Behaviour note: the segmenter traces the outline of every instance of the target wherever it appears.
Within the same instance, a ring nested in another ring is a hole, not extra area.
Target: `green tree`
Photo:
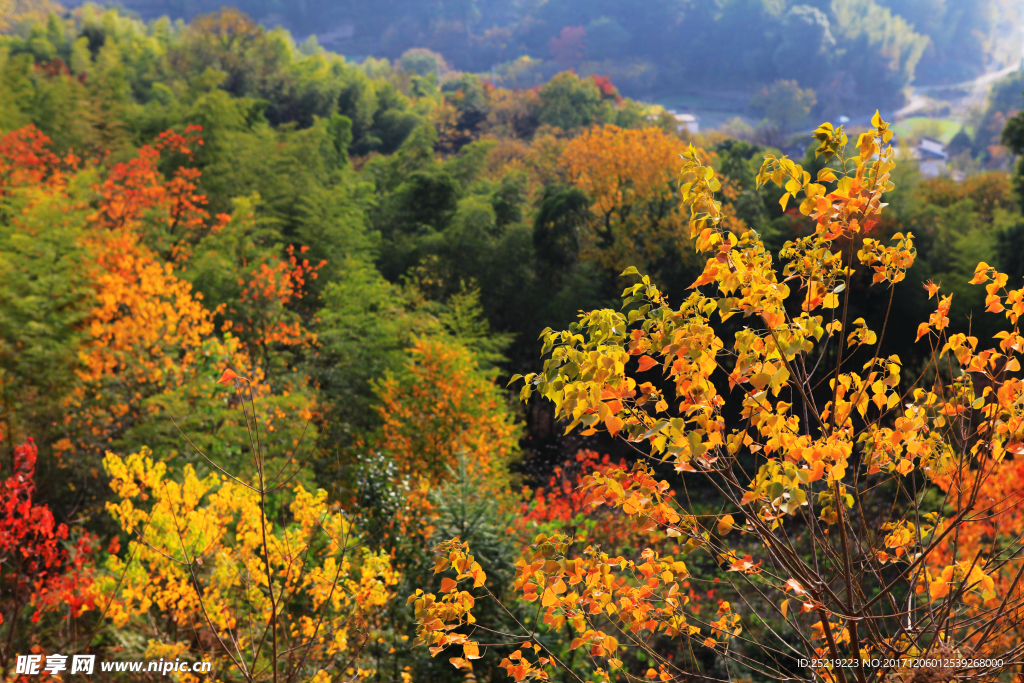
[[[819,9],[805,4],[791,6],[782,19],[782,40],[772,55],[772,61],[781,77],[791,79],[797,79],[805,83],[818,83],[828,71],[833,59],[836,42],[831,32],[830,23],[827,15]]]
[[[771,122],[784,127],[790,127],[806,119],[816,102],[815,92],[811,89],[801,89],[796,80],[777,80],[772,85],[762,88],[750,101],[751,106]]]
[[[541,103],[537,114],[539,122],[567,131],[606,120],[611,112],[611,106],[602,101],[600,91],[591,78],[580,79],[574,72],[568,71],[557,74],[539,89]]]
[[[88,315],[92,299],[88,269],[93,257],[80,241],[87,208],[81,200],[95,180],[93,175],[76,178],[68,194],[76,198],[49,196],[40,201],[27,187],[0,194],[0,383],[4,444],[9,450],[31,435],[48,455],[53,442],[63,437],[64,418],[65,400],[80,383],[77,371],[82,367],[78,352],[88,333],[81,327]]]
[[[1020,205],[1024,209],[1024,112],[1020,112],[1008,121],[1001,135],[1001,142],[1019,157],[1014,178],[1015,187]]]

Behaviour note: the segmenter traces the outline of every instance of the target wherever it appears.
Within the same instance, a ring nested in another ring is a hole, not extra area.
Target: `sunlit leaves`
[[[811,656],[832,657],[852,646],[859,625],[836,617],[862,603],[884,612],[880,597],[841,602],[829,585],[870,596],[896,586],[955,604],[958,614],[982,604],[990,611],[1013,571],[985,557],[982,542],[970,541],[978,572],[965,565],[959,545],[942,540],[960,525],[978,525],[990,540],[1002,533],[974,508],[973,490],[985,490],[988,504],[1007,520],[1019,506],[998,504],[1020,478],[997,476],[1024,455],[1024,384],[1015,377],[1024,340],[1016,328],[997,333],[998,348],[987,349],[978,336],[949,332],[951,300],[931,281],[924,286],[937,305],[917,335],[930,343],[932,369],[906,368],[898,355],[882,355],[883,331],[848,313],[851,290],[865,271],[873,283],[892,287],[903,281],[916,258],[915,236],[896,232],[889,241],[871,236],[885,209],[895,161],[889,125],[877,113],[850,156],[845,133],[827,124],[815,130],[819,153],[830,162],[815,178],[789,158],[767,155],[756,180],[782,188],[784,210],[796,201],[812,232],[787,242],[780,252],[782,277],[757,233],[727,228],[715,197],[716,175],[692,150],[684,156],[680,189],[698,251],[708,258],[690,293],[673,306],[647,275],[627,268],[640,281],[624,288],[622,309],[584,312],[569,330],[543,332],[544,371],[525,376],[524,400],[538,394],[552,401],[568,432],[604,430],[634,443],[642,461],[631,469],[593,473],[581,485],[594,510],[612,506],[690,552],[707,551],[725,575],[757,578],[760,599],[774,592],[782,617],[814,644]],[[662,628],[645,610],[664,585],[651,548],[640,559],[610,556],[588,571],[606,583],[605,603],[587,609],[629,622],[633,633]],[[552,628],[572,621],[575,607],[589,598],[569,580],[564,596],[553,588],[566,573],[564,542],[545,539],[520,563],[517,586],[527,602],[539,602]],[[964,512],[951,518],[948,508],[888,520],[865,533],[862,522],[867,504],[895,510],[892,491],[938,485]],[[650,468],[654,462],[671,464],[682,477],[708,476],[726,500],[722,508],[701,518],[669,496]],[[986,285],[988,311],[1004,314],[1015,327],[1024,308],[1024,290],[1007,291],[1007,276],[982,263],[972,283]],[[615,601],[622,593],[602,577],[627,570],[651,592],[624,605]],[[724,599],[703,645],[721,651],[735,624]],[[740,412],[726,420],[721,389],[727,383]],[[586,647],[602,635],[587,623],[588,633],[573,640],[573,647]],[[892,641],[861,629],[856,637],[879,648]],[[915,567],[910,576],[894,581],[888,572],[893,564]],[[866,579],[865,565],[886,580]],[[674,633],[696,634],[677,624]],[[600,552],[590,547],[585,564]],[[916,619],[925,613],[910,603]]]
[[[435,574],[451,569],[455,571],[455,576],[444,576],[441,582],[441,590],[444,594],[439,601],[434,594],[425,594],[422,590],[418,590],[408,598],[408,603],[413,605],[418,626],[418,642],[427,646],[432,657],[436,657],[452,645],[462,645],[463,656],[450,659],[451,663],[457,667],[472,670],[472,660],[481,658],[478,642],[468,640],[467,635],[454,631],[459,627],[472,624],[476,621],[471,611],[477,602],[468,588],[480,588],[486,584],[486,574],[472,555],[468,554],[469,546],[456,538],[442,544],[436,549],[439,554],[435,568]],[[459,589],[460,582],[464,587]]]
[[[265,518],[257,491],[214,473],[202,478],[188,465],[178,481],[171,477],[166,465],[145,450],[122,458],[109,452],[104,461],[115,497],[106,507],[121,528],[134,537],[122,553],[110,555],[100,588],[109,599],[107,616],[118,626],[153,617],[196,630],[204,638],[238,643],[248,657],[257,658],[258,642],[253,640],[253,625],[279,625],[282,639],[310,648],[313,661],[351,661],[363,630],[375,627],[399,577],[386,553],[372,552],[355,544],[352,525],[340,509],[327,503],[327,493],[294,486],[283,524]],[[230,668],[232,651],[216,650],[222,665]],[[290,604],[281,603],[280,595],[296,596]],[[262,667],[268,652],[253,661]]]
[[[569,181],[585,193],[592,202],[585,230],[581,236],[581,257],[617,271],[631,263],[652,264],[665,257],[666,247],[682,251],[687,242],[680,238],[685,219],[675,195],[674,171],[680,155],[686,153],[686,145],[680,139],[657,128],[625,129],[607,125],[590,129],[570,140],[559,161]]]

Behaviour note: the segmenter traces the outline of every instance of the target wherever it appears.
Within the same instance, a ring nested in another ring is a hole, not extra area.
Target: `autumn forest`
[[[862,118],[846,123],[810,102],[793,80],[764,93],[766,110],[794,92],[801,119],[773,136],[684,126],[672,110],[623,96],[612,77],[566,68],[527,88],[454,68],[429,48],[355,61],[227,8],[185,20],[144,19],[121,9],[0,3],[0,681],[74,680],[71,655],[96,655],[95,680],[442,683],[448,681],[945,683],[955,680],[1017,682],[1024,662],[1024,346],[1024,71],[999,80],[983,105],[967,172],[926,174],[883,111],[904,94],[896,84]],[[99,667],[129,661],[176,663],[170,673]],[[863,58],[857,68],[883,83],[882,60]],[[209,674],[178,663],[210,662]]]

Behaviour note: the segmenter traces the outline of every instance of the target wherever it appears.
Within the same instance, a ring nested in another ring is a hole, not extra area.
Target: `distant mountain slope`
[[[735,89],[748,90],[777,79],[793,79],[815,91],[824,108],[846,111],[869,102],[872,106],[899,107],[904,103],[904,88],[915,80],[930,83],[963,81],[1000,65],[1019,47],[1022,9],[1013,0],[978,0],[968,3],[945,0],[806,0],[805,4],[764,0],[537,0],[377,0],[371,3],[355,0],[239,0],[233,4],[263,24],[284,26],[300,41],[313,34],[323,46],[350,56],[397,57],[411,47],[426,47],[441,53],[455,69],[501,74],[513,67],[515,60],[528,55],[546,73],[566,68],[609,75],[624,93],[643,98],[687,91]],[[186,19],[220,9],[225,0],[123,0],[122,5],[147,19],[162,15]]]

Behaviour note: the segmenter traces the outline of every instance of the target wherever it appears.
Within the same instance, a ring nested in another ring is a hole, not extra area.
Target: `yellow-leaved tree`
[[[692,242],[685,229],[686,215],[678,197],[678,180],[674,168],[687,146],[684,141],[657,128],[627,129],[607,125],[589,129],[569,142],[558,162],[568,181],[584,192],[591,200],[590,214],[581,241],[581,257],[618,272],[629,265],[652,267],[663,259],[689,253]],[[711,158],[702,150],[697,150],[701,159],[706,162]],[[729,217],[728,221],[731,225],[737,219]]]
[[[1020,469],[1012,464],[1024,451],[1024,383],[1020,378],[1024,289],[1009,289],[1006,276],[982,263],[973,282],[986,285],[988,310],[1009,322],[992,344],[948,331],[950,296],[924,283],[937,308],[918,330],[918,343],[931,346],[924,367],[905,368],[900,357],[881,353],[886,324],[876,331],[849,315],[851,285],[858,270],[892,293],[916,258],[913,234],[874,236],[896,161],[889,126],[877,114],[852,149],[842,128],[824,124],[816,130],[817,152],[828,163],[814,178],[787,157],[766,156],[757,181],[783,187],[782,207],[793,201],[814,229],[783,246],[778,266],[755,232],[729,228],[715,194],[721,188],[714,172],[691,147],[684,155],[679,187],[691,235],[707,262],[686,299],[673,306],[648,277],[627,269],[638,281],[625,289],[622,309],[585,311],[569,330],[544,332],[544,371],[526,376],[521,398],[549,399],[568,430],[603,431],[628,441],[639,454],[633,469],[591,473],[582,483],[587,506],[618,508],[661,540],[632,554],[612,557],[597,546],[579,547],[569,535],[539,536],[521,553],[515,586],[522,600],[537,603],[537,623],[519,623],[523,631],[486,638],[509,646],[502,665],[514,680],[652,680],[818,680],[840,683],[1008,680],[1024,661],[1024,647],[1013,636],[1022,626],[1024,553],[1018,524],[992,529],[993,520],[1017,518],[1007,504],[1020,497],[995,485]],[[458,538],[440,546],[441,592],[411,595],[419,621],[419,638],[435,656],[447,652],[456,667],[469,668],[483,650],[471,611],[478,599],[489,596],[485,571]],[[687,585],[707,590],[716,607],[702,612],[688,607]],[[557,652],[553,631],[568,631],[569,649]],[[692,486],[709,494],[697,505],[688,496]],[[668,496],[674,476],[678,495]]]
[[[292,482],[301,465],[271,467],[260,443],[260,423],[247,411],[256,475],[248,482],[207,461],[216,471],[202,477],[188,464],[178,481],[146,449],[123,458],[109,452],[103,462],[116,498],[106,506],[131,541],[122,554],[111,553],[99,592],[107,597],[102,611],[119,630],[138,631],[147,642],[144,657],[171,660],[183,656],[213,662],[215,680],[254,682],[360,680],[374,676],[374,666],[363,650],[378,628],[384,605],[391,599],[399,577],[387,554],[367,549],[345,513],[322,489],[312,492]],[[229,370],[221,381],[236,383],[238,391],[248,391],[248,382]],[[182,672],[180,680],[197,681],[206,677]],[[250,395],[249,411],[256,406]]]

